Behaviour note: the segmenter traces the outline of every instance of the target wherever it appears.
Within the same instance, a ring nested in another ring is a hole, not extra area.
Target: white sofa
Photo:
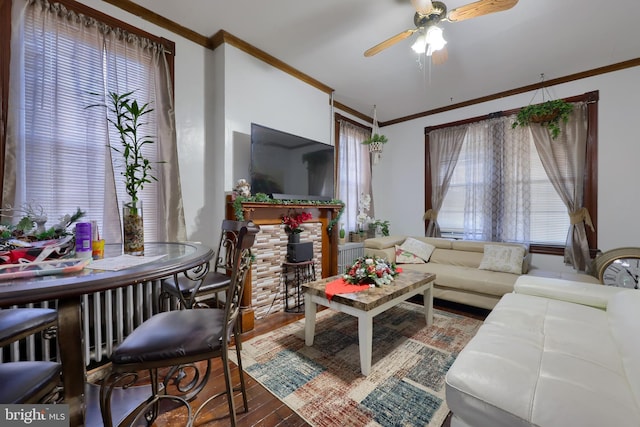
[[[410,269],[436,274],[433,296],[440,299],[487,309],[492,309],[502,296],[513,291],[513,286],[521,274],[567,278],[594,283],[599,283],[596,278],[585,274],[573,273],[559,273],[530,268],[531,257],[526,246],[518,244],[422,237],[412,237],[435,247],[427,263],[399,265],[404,269]],[[488,270],[479,268],[483,260],[486,245],[494,245],[510,247],[521,247],[524,252],[519,268],[518,274],[514,273]],[[364,254],[385,258],[391,262],[396,262],[396,246],[401,246],[409,236],[398,235],[367,239],[364,243]]]
[[[451,427],[512,427],[516,426],[571,427],[640,426],[640,291],[557,279],[525,276],[516,281],[515,292],[504,296],[488,316],[476,335],[461,352],[446,375],[446,401],[453,414]]]

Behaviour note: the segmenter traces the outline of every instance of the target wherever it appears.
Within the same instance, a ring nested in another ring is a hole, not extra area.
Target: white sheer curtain
[[[584,206],[583,187],[586,156],[588,122],[587,113],[587,104],[583,102],[574,104],[574,109],[569,120],[566,124],[561,121],[561,132],[556,139],[552,139],[548,130],[541,126],[530,126],[531,133],[544,168],[553,186],[569,211],[570,223],[564,253],[564,261],[580,271],[587,271],[591,264],[585,224],[593,228],[588,210]]]
[[[343,119],[338,119],[339,130],[338,187],[338,198],[346,204],[340,220],[347,232],[357,230],[356,218],[358,214],[358,204],[362,193],[372,195],[371,162],[368,147],[362,144],[362,141],[370,137],[371,133],[369,129],[355,125]],[[374,217],[372,201],[369,213],[369,217]]]
[[[446,128],[435,130],[429,133],[429,149],[432,190],[432,209],[427,210],[422,219],[430,221],[427,227],[426,236],[435,237],[441,237],[440,228],[437,221],[437,216],[449,187],[450,180],[458,160],[459,155],[468,126],[462,126]]]
[[[498,117],[459,126],[431,131],[429,135],[433,183],[438,179],[444,184],[439,188],[433,185],[432,205],[438,208],[443,229],[470,240],[529,242],[531,234],[532,178],[531,156],[535,156],[532,140],[527,130],[510,128],[514,117]],[[451,130],[449,134],[450,148],[446,156],[440,156],[440,167],[435,172],[431,137],[436,136],[436,142],[444,133],[440,131]],[[432,237],[436,226],[432,219],[427,230]],[[426,211],[425,217],[434,216],[433,212]]]
[[[186,233],[179,177],[171,81],[165,50],[159,44],[70,11],[63,6],[42,0],[13,0],[9,107],[3,201],[14,206],[33,200],[45,209],[54,224],[60,215],[74,212],[78,206],[87,212],[87,219],[97,220],[104,238],[109,242],[121,242],[120,203],[126,200],[118,155],[111,156],[110,144],[119,144],[116,132],[106,119],[106,109],[86,106],[106,101],[90,93],[137,91],[133,94],[141,103],[149,102],[155,113],[148,115],[145,134],[153,136],[156,143],[147,146],[145,157],[160,163],[153,166],[158,181],[145,186],[142,195],[145,213],[145,239],[163,241],[186,240]]]
[[[511,129],[512,117],[502,117],[470,124],[466,135],[464,155],[466,182],[474,184],[466,186],[466,192],[464,212],[464,238],[469,239],[495,241],[510,241],[527,242],[530,238],[529,232],[530,228],[529,208],[531,204],[530,179],[530,159],[532,146],[531,141],[526,132],[520,129]]]

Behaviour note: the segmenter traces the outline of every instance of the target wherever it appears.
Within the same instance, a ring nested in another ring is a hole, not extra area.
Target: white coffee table
[[[430,273],[423,273],[415,271],[404,271],[395,278],[393,284],[369,289],[364,291],[345,294],[335,294],[330,302],[325,293],[326,284],[338,278],[337,276],[303,284],[302,288],[305,293],[305,342],[307,346],[313,345],[314,339],[317,308],[318,304],[325,307],[354,316],[358,318],[358,330],[361,372],[366,376],[370,373],[371,367],[373,327],[373,317],[406,300],[412,296],[422,293],[424,297],[425,320],[427,326],[433,324],[433,305],[432,288],[435,275]]]

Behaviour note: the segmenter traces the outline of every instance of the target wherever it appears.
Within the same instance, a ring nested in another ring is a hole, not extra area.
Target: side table
[[[302,313],[304,304],[301,288],[301,284],[312,282],[316,280],[315,268],[315,264],[314,260],[300,262],[285,262],[282,264],[281,281],[284,286],[284,298],[285,312],[289,312]],[[290,306],[290,296],[294,298],[294,304]],[[292,296],[290,293],[290,287],[293,291]]]

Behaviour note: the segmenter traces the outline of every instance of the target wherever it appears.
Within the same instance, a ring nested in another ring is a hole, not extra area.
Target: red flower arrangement
[[[302,223],[311,219],[312,219],[312,214],[308,212],[302,212],[302,213],[290,216],[282,216],[282,223],[285,224],[285,231],[289,233],[301,233],[303,230],[299,227]]]

